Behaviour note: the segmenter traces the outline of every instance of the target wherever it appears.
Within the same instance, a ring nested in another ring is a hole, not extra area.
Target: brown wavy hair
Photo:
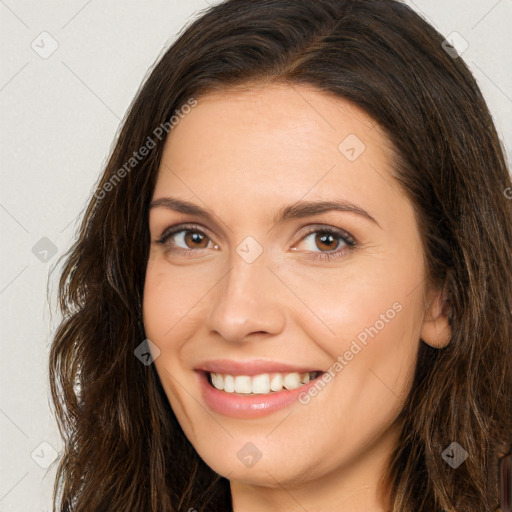
[[[504,152],[488,109],[473,76],[461,58],[453,58],[441,47],[444,37],[405,4],[394,0],[229,0],[208,9],[186,27],[150,71],[128,111],[98,185],[98,193],[91,197],[74,244],[67,254],[59,283],[59,303],[63,317],[52,342],[49,364],[51,392],[60,432],[65,444],[54,487],[54,509],[63,512],[141,511],[231,511],[229,483],[201,460],[181,430],[163,390],[154,366],[144,366],[134,355],[135,348],[145,339],[141,305],[149,245],[148,210],[167,134],[157,138],[155,128],[165,125],[186,102],[217,91],[275,83],[307,85],[358,105],[378,122],[392,141],[394,177],[414,207],[422,240],[429,284],[442,284],[453,334],[448,347],[436,350],[421,342],[414,382],[402,413],[402,433],[386,478],[390,491],[393,512],[488,511],[498,506],[498,460],[512,449],[512,203],[504,192],[511,185]],[[466,461],[455,470],[445,463],[440,453],[455,440],[469,453]],[[155,146],[142,158],[139,150],[150,138]],[[135,153],[140,155],[132,169],[125,165]]]

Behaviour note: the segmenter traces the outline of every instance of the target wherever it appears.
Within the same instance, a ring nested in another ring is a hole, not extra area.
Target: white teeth
[[[270,378],[269,374],[256,375],[258,376],[253,377],[252,382],[252,392],[255,394],[266,394],[270,392]]]
[[[233,376],[229,375],[225,375],[224,378],[224,391],[233,393],[235,390],[235,381]]]
[[[283,385],[286,389],[291,390],[298,388],[301,384],[300,382],[300,378],[298,373],[294,372],[289,374],[285,376],[283,383]]]
[[[250,394],[252,391],[251,378],[248,376],[236,376],[235,379],[235,390],[237,393]]]
[[[271,382],[270,387],[272,391],[281,391],[283,386],[283,378],[281,374],[277,374],[272,378]]]
[[[224,379],[222,375],[220,374],[211,373],[212,380],[212,384],[218,389],[224,389]]]
[[[283,389],[292,390],[306,384],[318,376],[318,372],[308,372],[304,373],[292,372],[287,374],[275,373],[268,373],[256,375],[251,377],[245,375],[237,376],[215,373],[211,373],[211,383],[216,389],[231,393],[235,392],[242,394],[268,394],[272,392],[277,392]]]

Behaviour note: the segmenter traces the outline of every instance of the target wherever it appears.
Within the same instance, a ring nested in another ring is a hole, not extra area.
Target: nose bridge
[[[230,258],[230,270],[216,288],[216,292],[208,318],[209,329],[217,332],[225,339],[232,342],[243,341],[250,333],[264,333],[275,334],[283,330],[285,319],[285,313],[283,304],[280,300],[281,295],[277,289],[279,283],[267,266],[267,261],[264,252],[255,257],[249,242],[248,246],[243,243],[239,245]]]

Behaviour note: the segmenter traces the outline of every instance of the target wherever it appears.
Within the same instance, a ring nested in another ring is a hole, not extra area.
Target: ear
[[[420,333],[421,339],[427,344],[434,348],[445,348],[449,343],[451,338],[452,332],[449,319],[449,309],[441,288],[436,290],[431,291],[427,294],[426,309]]]

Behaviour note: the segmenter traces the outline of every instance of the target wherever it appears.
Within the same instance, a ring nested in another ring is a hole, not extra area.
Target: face
[[[388,453],[396,440],[396,421],[410,387],[425,316],[423,297],[425,289],[422,246],[412,206],[391,175],[391,154],[388,140],[370,117],[348,102],[306,86],[277,86],[205,96],[171,131],[165,147],[150,211],[151,250],[147,267],[143,307],[147,335],[160,352],[154,363],[169,402],[190,442],[210,468],[234,481],[270,486],[304,483],[341,472],[379,454]]]

